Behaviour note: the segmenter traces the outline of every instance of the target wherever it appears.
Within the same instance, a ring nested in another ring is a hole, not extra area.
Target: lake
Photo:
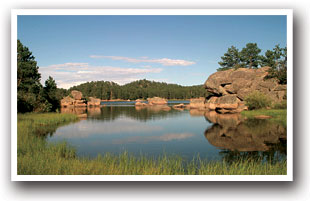
[[[218,114],[215,112],[209,112],[194,110],[172,109],[172,104],[187,103],[189,101],[169,101],[167,106],[146,106],[135,107],[133,102],[125,102],[101,102],[104,107],[64,109],[62,112],[72,112],[78,114],[85,114],[84,118],[77,122],[57,128],[55,132],[48,137],[48,142],[53,142],[66,141],[70,145],[76,148],[78,156],[88,157],[92,158],[107,152],[117,154],[121,153],[125,151],[136,156],[143,155],[154,157],[164,154],[181,156],[185,160],[189,160],[198,155],[202,158],[210,160],[233,160],[237,157],[255,158],[259,157],[273,161],[286,159],[286,130],[285,126],[263,119],[245,119],[239,114]]]

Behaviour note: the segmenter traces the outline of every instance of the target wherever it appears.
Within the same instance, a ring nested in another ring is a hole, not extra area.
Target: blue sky
[[[262,49],[262,53],[278,44],[282,47],[286,47],[286,16],[18,16],[18,39],[31,50],[37,61],[43,84],[50,74],[56,81],[59,87],[67,88],[84,82],[101,80],[112,81],[122,84],[141,79],[146,79],[184,85],[194,85],[203,84],[210,74],[216,72],[220,58],[233,44],[240,50],[249,42],[255,42]]]

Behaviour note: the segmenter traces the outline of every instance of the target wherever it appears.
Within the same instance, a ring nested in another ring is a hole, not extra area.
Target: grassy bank
[[[255,118],[255,116],[261,115],[265,115],[273,117],[267,120],[272,121],[273,121],[277,123],[280,123],[285,126],[287,125],[287,110],[285,109],[260,109],[258,110],[254,110],[244,111],[243,110],[241,114],[248,118]]]
[[[153,158],[144,156],[136,157],[125,152],[119,155],[112,155],[107,153],[94,159],[81,158],[77,157],[74,148],[70,147],[65,143],[50,144],[46,142],[45,135],[54,131],[59,126],[77,120],[76,116],[68,114],[63,114],[50,113],[46,114],[28,114],[22,115],[18,114],[18,174],[23,175],[113,175],[170,175],[174,174],[179,175],[193,174],[216,175],[275,175],[281,175],[286,174],[286,161],[271,163],[262,163],[261,160],[240,159],[231,163],[221,162],[211,162],[203,160],[198,157],[194,158],[191,162],[184,162],[181,157],[175,156],[162,156],[158,158]]]

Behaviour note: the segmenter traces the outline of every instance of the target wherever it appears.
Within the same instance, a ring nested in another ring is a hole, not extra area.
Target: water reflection
[[[245,119],[239,114],[228,114],[206,113],[205,116],[208,121],[214,123],[211,127],[207,128],[204,134],[209,143],[222,150],[220,153],[225,160],[232,161],[237,159],[235,158],[252,159],[260,158],[264,159],[275,160],[275,157],[280,158],[285,158],[286,154],[286,129],[284,125],[263,119]]]
[[[227,161],[232,161],[238,158],[251,159],[262,158],[274,160],[278,160],[282,158],[286,158],[286,129],[283,125],[275,123],[269,120],[259,119],[255,120],[251,119],[244,119],[242,115],[238,114],[219,114],[215,112],[207,112],[200,110],[181,110],[175,109],[169,106],[141,106],[137,107],[133,106],[113,106],[82,108],[63,108],[61,112],[86,115],[86,119],[57,129],[53,136],[50,136],[49,140],[54,141],[66,139],[70,143],[77,148],[79,154],[96,156],[98,153],[109,152],[119,153],[120,149],[135,153],[158,154],[162,153],[163,149],[169,153],[175,153],[190,158],[198,153],[201,157],[213,160],[225,159]]]
[[[183,140],[194,136],[194,134],[190,133],[168,133],[170,134],[166,134],[158,136],[133,136],[128,138],[116,140],[112,142],[115,144],[119,144],[134,143],[149,143],[155,141],[161,141],[166,142],[174,140]]]
[[[132,119],[142,121],[154,120],[158,119],[162,119],[173,116],[177,116],[178,111],[173,109],[169,106],[165,105],[155,105],[153,106],[140,106],[136,107],[130,106],[114,106],[96,107],[78,108],[70,107],[61,109],[61,113],[69,113],[76,114],[82,117],[81,115],[85,115],[89,119],[96,119],[106,121],[112,121],[116,120],[121,117],[125,116]]]

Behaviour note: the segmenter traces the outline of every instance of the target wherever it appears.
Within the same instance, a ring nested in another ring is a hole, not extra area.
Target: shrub
[[[257,109],[259,109],[269,107],[271,106],[271,100],[264,94],[258,91],[254,91],[248,95],[245,99],[246,104],[250,110]]]
[[[273,106],[274,109],[286,109],[287,107],[287,102],[288,101],[284,100],[283,101],[279,103],[275,103]]]

